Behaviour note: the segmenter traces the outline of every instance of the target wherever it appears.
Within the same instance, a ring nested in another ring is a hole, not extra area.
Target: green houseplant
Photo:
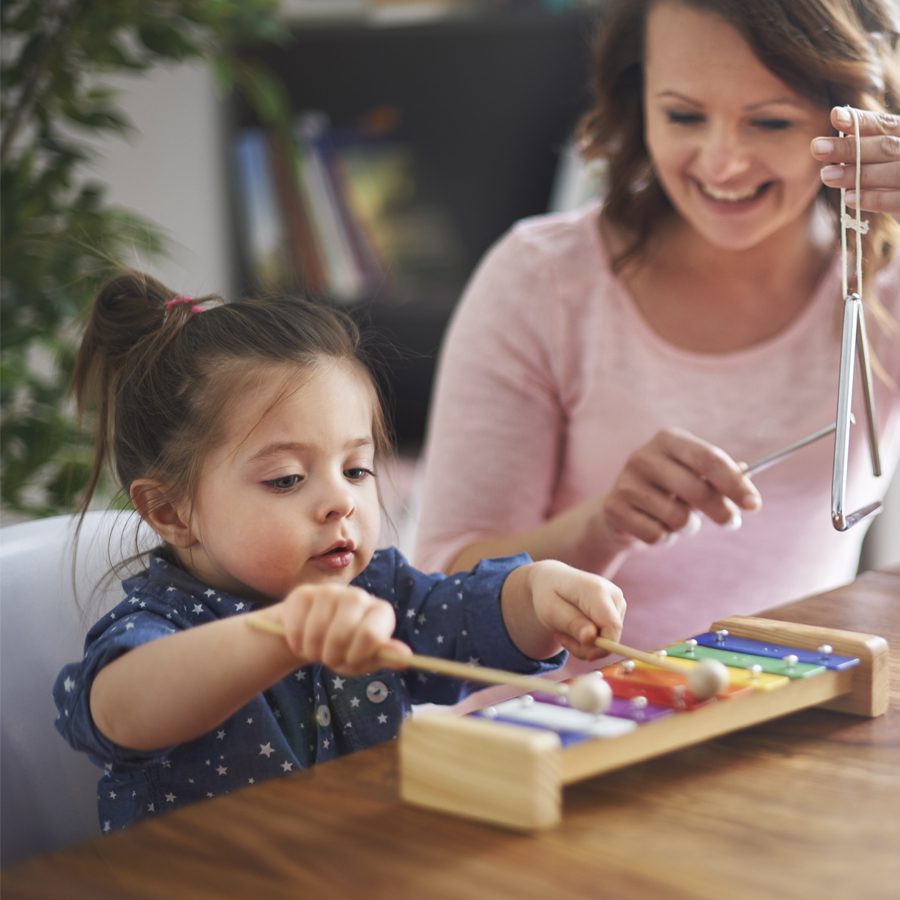
[[[159,65],[200,59],[211,65],[223,88],[242,90],[265,122],[278,123],[286,108],[279,84],[263,70],[246,65],[232,49],[238,41],[278,41],[284,33],[274,14],[278,0],[116,0],[104,3],[76,0],[5,0],[0,9],[2,52],[0,114],[0,383],[0,502],[3,508],[41,516],[68,510],[85,480],[90,458],[90,438],[73,416],[65,397],[78,322],[99,282],[133,247],[150,256],[166,252],[158,226],[107,202],[103,184],[90,176],[91,137],[112,133],[127,137],[132,126],[117,105],[117,95],[103,80],[115,74],[139,74]]]

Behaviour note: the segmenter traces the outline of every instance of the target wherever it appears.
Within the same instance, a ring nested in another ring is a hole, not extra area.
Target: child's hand
[[[342,674],[354,675],[392,666],[378,658],[379,650],[386,649],[405,656],[411,652],[405,644],[392,638],[395,626],[395,615],[392,605],[356,587],[343,585],[303,585],[291,591],[285,599],[269,609],[283,626],[288,647],[305,664],[319,662]]]
[[[583,659],[595,659],[607,654],[592,642],[602,632],[603,636],[616,641],[621,635],[626,604],[622,591],[614,584],[603,577],[574,568],[560,562],[547,560],[532,564],[528,573],[532,591],[532,602],[537,619],[554,634],[559,643],[572,654]]]
[[[554,655],[562,647],[581,659],[595,659],[607,654],[592,642],[602,632],[603,636],[617,641],[621,634],[626,602],[620,589],[607,579],[551,559],[523,566],[511,572],[504,585],[502,603],[505,624],[513,641],[522,652],[538,660]]]

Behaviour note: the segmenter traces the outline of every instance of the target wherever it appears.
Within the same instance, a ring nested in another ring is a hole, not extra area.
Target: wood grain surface
[[[562,825],[544,832],[521,834],[404,805],[398,797],[396,744],[385,745],[151,820],[120,833],[22,863],[1,873],[2,898],[282,898],[541,898],[705,898],[726,900],[850,898],[896,900],[900,883],[900,570],[867,573],[845,588],[759,613],[769,618],[884,635],[891,647],[889,712],[870,720],[818,709],[803,711],[567,787]]]

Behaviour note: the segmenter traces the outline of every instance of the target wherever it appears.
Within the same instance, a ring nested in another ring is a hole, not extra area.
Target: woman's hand
[[[627,545],[638,541],[648,544],[659,544],[681,531],[693,534],[700,526],[699,512],[720,525],[735,528],[741,525],[741,510],[756,511],[762,503],[758,491],[736,462],[721,449],[700,439],[686,431],[674,428],[661,430],[647,443],[632,453],[610,492],[603,498],[601,506],[602,527],[608,536]]]
[[[861,174],[861,196],[857,200],[855,189],[855,142],[853,117],[846,107],[835,107],[831,113],[831,121],[836,129],[845,133],[845,137],[832,136],[815,138],[811,144],[811,152],[814,158],[826,164],[820,172],[824,184],[830,187],[847,189],[846,202],[849,207],[900,216],[900,116],[861,110],[855,110],[859,121]]]
[[[304,664],[319,662],[333,670],[350,676],[392,666],[378,658],[379,650],[388,649],[404,656],[411,652],[406,644],[392,638],[396,624],[393,606],[354,586],[319,584],[300,586],[291,591],[284,600],[267,610],[267,617],[277,618],[285,630],[285,640],[292,653]]]

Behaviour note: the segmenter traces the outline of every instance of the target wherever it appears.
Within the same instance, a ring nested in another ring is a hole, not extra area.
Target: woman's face
[[[647,19],[645,77],[645,139],[657,176],[676,210],[707,242],[724,250],[749,250],[805,216],[820,188],[819,167],[808,151],[811,138],[830,132],[828,111],[795,92],[763,66],[737,31],[721,17],[669,0],[653,4]]]

